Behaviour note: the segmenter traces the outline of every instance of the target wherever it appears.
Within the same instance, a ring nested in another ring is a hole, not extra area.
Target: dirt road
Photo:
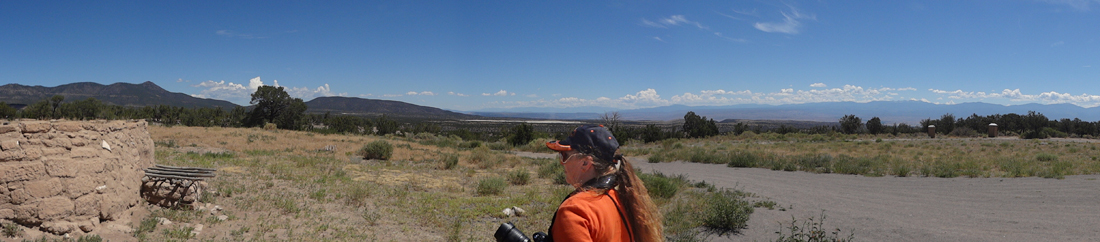
[[[845,233],[854,232],[857,241],[1100,241],[1100,175],[1086,175],[1068,176],[1064,179],[1024,178],[940,178],[918,177],[870,177],[847,175],[776,171],[758,168],[730,168],[723,165],[676,162],[670,163],[646,163],[644,158],[628,157],[636,167],[646,172],[657,171],[670,175],[686,174],[690,180],[703,181],[725,188],[733,188],[756,194],[788,209],[783,211],[758,208],[751,216],[747,229],[742,230],[742,234],[725,237],[711,237],[710,241],[771,241],[778,237],[776,232],[784,228],[778,223],[790,223],[793,216],[801,221],[811,217],[817,218],[824,211],[826,218],[825,228],[841,228]],[[519,156],[553,158],[553,154],[518,152]]]
[[[635,166],[647,172],[655,170],[668,174],[685,174],[692,180],[702,180],[720,187],[734,188],[766,197],[782,206],[791,208],[786,211],[758,209],[751,216],[748,227],[742,234],[728,237],[711,237],[712,241],[768,241],[777,238],[775,232],[781,230],[780,222],[789,223],[793,216],[801,220],[819,215],[824,210],[827,228],[842,228],[846,233],[854,230],[857,241],[1100,241],[1100,175],[1068,176],[1064,180],[1036,178],[967,178],[879,177],[775,171],[757,168],[731,168],[721,165],[676,162],[652,164],[636,158]]]

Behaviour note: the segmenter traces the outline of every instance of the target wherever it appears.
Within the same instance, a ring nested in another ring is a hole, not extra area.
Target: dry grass
[[[150,132],[157,145],[156,152],[157,164],[218,168],[218,177],[210,181],[210,188],[219,192],[212,202],[225,208],[230,220],[218,222],[209,215],[198,213],[179,222],[204,223],[206,227],[196,240],[330,240],[345,241],[394,240],[398,241],[483,240],[489,239],[499,223],[511,221],[527,232],[546,230],[555,207],[572,188],[553,184],[549,178],[530,178],[526,185],[508,185],[497,195],[477,195],[478,180],[502,178],[514,170],[529,171],[548,161],[523,158],[487,149],[464,149],[421,144],[404,137],[329,135],[280,130],[151,126]],[[362,160],[353,153],[365,144],[382,139],[394,145],[393,157],[388,160]],[[142,240],[155,241],[178,238],[176,226],[142,234]],[[504,218],[501,209],[516,205],[528,211],[525,217]],[[458,164],[447,170],[445,161],[458,156]],[[326,145],[335,145],[336,152],[320,151]],[[154,214],[164,213],[164,209],[152,208]]]
[[[727,163],[734,162],[736,166],[760,167],[778,170],[795,170],[880,176],[884,175],[954,177],[958,176],[979,177],[1023,177],[1032,176],[1059,178],[1067,175],[1100,173],[1100,145],[1091,140],[1071,139],[1024,140],[1012,138],[942,138],[930,139],[925,136],[911,136],[895,137],[890,135],[870,136],[843,135],[759,134],[747,133],[743,135],[722,136],[706,139],[680,140],[668,140],[662,143],[641,144],[628,148],[626,152],[632,155],[648,155],[655,160],[665,161],[676,160],[709,163]]]

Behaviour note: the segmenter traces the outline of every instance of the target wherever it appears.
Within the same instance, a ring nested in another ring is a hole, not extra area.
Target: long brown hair
[[[662,222],[662,218],[659,210],[649,197],[647,189],[641,180],[637,177],[631,164],[621,155],[613,156],[622,163],[619,169],[615,172],[617,185],[615,189],[618,194],[625,211],[626,219],[629,223],[633,237],[637,241],[645,242],[654,241],[664,241]],[[614,164],[613,162],[604,161],[596,157],[592,156],[597,173],[604,174],[612,168]]]

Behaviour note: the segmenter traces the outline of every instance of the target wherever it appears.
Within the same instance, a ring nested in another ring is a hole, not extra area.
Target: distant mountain
[[[316,113],[332,112],[334,114],[344,114],[366,116],[379,116],[384,114],[388,117],[411,118],[452,119],[467,119],[478,118],[478,116],[454,112],[432,107],[421,106],[398,101],[369,99],[350,97],[319,97],[307,102],[307,112]]]
[[[198,98],[182,93],[170,92],[149,81],[140,84],[122,83],[116,83],[109,85],[105,85],[89,82],[83,82],[61,85],[56,87],[28,86],[17,84],[9,84],[0,86],[0,101],[12,104],[29,105],[56,95],[64,96],[66,102],[95,98],[107,104],[126,106],[146,106],[165,105],[191,108],[196,107],[220,107],[228,109],[239,106],[230,102],[221,100]]]
[[[844,115],[853,114],[865,121],[873,117],[878,117],[885,123],[901,123],[916,124],[923,119],[937,119],[946,114],[951,113],[957,118],[964,118],[972,114],[983,115],[1016,113],[1025,114],[1029,111],[1036,111],[1051,119],[1078,118],[1088,121],[1100,120],[1100,107],[1092,108],[1085,108],[1070,104],[1054,104],[1048,105],[1036,104],[1014,105],[1009,106],[985,103],[966,103],[950,105],[929,103],[916,101],[879,101],[866,103],[844,102],[836,102],[776,105],[767,105],[753,104],[722,106],[691,106],[677,105],[618,111],[625,120],[641,120],[664,121],[680,119],[689,111],[716,121],[731,120],[789,120],[823,122],[836,122]],[[483,116],[529,118],[553,118],[566,119],[570,117],[576,119],[597,119],[603,113],[573,113],[567,109],[552,113],[508,112],[474,113]]]
[[[1074,118],[1090,121],[1100,120],[1100,108],[1085,108],[1070,104],[1054,104],[1048,105],[1036,104],[1014,105],[1009,106],[985,103],[966,103],[950,105],[937,104],[915,101],[879,101],[866,103],[844,102],[836,102],[778,105],[774,106],[753,104],[745,105],[694,107],[686,106],[674,106],[620,111],[621,116],[629,120],[665,120],[682,119],[686,112],[693,111],[697,114],[715,120],[736,119],[759,120],[790,120],[834,122],[844,115],[853,114],[865,120],[878,116],[884,123],[901,123],[916,124],[923,119],[936,119],[947,113],[953,114],[956,118],[964,118],[973,114],[982,115],[1017,113],[1025,114],[1029,111],[1036,111],[1051,119]]]

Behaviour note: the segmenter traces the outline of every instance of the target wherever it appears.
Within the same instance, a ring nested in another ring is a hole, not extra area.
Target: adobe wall
[[[139,192],[143,169],[154,165],[154,145],[144,120],[130,121],[38,121],[24,120],[8,121],[0,120],[0,221],[9,220],[28,226],[37,226],[46,231],[58,234],[73,232],[78,229],[88,233],[98,225],[100,221],[113,220],[123,212],[140,201]]]

